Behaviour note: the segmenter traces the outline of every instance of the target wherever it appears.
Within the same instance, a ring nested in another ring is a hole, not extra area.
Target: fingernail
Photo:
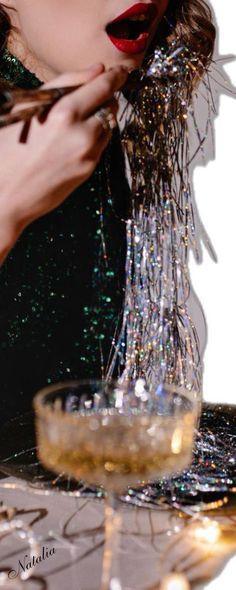
[[[104,66],[103,64],[98,62],[98,63],[93,64],[87,68],[86,67],[87,71],[95,71],[99,69],[104,70]]]

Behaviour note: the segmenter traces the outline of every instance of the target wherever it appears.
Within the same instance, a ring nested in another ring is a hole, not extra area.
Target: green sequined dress
[[[108,148],[98,167],[90,179],[73,193],[64,203],[52,212],[34,222],[24,231],[0,270],[0,385],[2,405],[2,420],[31,408],[32,397],[39,388],[59,380],[94,377],[100,378],[107,363],[113,338],[122,309],[124,291],[125,243],[125,221],[129,192],[124,170],[124,164],[118,132],[115,132]],[[22,88],[36,88],[42,83],[14,57],[5,50],[0,55],[0,76]],[[107,181],[108,167],[110,190]]]

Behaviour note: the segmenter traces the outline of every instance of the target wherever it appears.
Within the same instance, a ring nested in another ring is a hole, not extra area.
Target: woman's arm
[[[32,221],[56,208],[74,189],[82,184],[91,176],[112,134],[104,130],[100,121],[94,114],[103,105],[109,106],[113,113],[117,114],[117,103],[113,95],[125,83],[128,73],[123,67],[117,67],[104,73],[104,67],[99,64],[83,72],[63,75],[49,82],[43,87],[63,87],[83,84],[84,85],[61,99],[53,106],[44,123],[34,117],[31,122],[26,143],[20,141],[23,127],[22,122],[1,129],[0,136],[1,167],[0,174],[0,260],[2,263],[21,233]]]

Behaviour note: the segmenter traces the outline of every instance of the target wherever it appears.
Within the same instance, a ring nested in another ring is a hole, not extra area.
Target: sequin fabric
[[[13,85],[18,87],[27,89],[30,88],[37,88],[41,85],[41,81],[35,76],[35,74],[26,69],[22,63],[13,55],[5,48],[0,51],[0,74],[1,78],[7,81]]]
[[[123,158],[118,133],[115,132],[109,147],[95,172],[87,183],[78,189],[57,209],[32,223],[23,233],[2,267],[0,274],[0,355],[1,363],[0,382],[3,418],[11,416],[30,408],[33,394],[41,387],[59,380],[94,377],[100,379],[107,363],[114,333],[118,325],[123,302],[123,292],[126,242],[125,235],[125,216],[129,189],[125,179]],[[13,56],[6,51],[0,55],[1,76],[19,87],[30,88],[40,86],[40,81]]]

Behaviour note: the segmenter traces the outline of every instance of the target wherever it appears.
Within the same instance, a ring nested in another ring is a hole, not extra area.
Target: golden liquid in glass
[[[158,479],[163,476],[173,474],[187,467],[191,460],[195,421],[195,417],[190,411],[180,418],[143,414],[127,416],[121,414],[104,412],[94,415],[64,416],[55,418],[49,417],[45,420],[39,417],[37,421],[38,455],[45,467],[58,473],[63,472],[79,480],[82,479],[94,485],[103,485],[107,488],[120,489],[143,480]]]

